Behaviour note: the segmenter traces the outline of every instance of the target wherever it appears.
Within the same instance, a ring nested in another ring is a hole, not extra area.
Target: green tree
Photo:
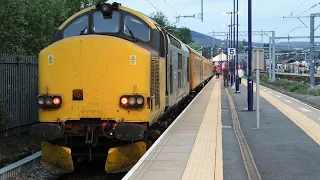
[[[170,23],[168,19],[163,12],[160,11],[160,12],[153,13],[149,15],[149,17],[159,24],[162,27],[170,33],[176,36],[177,38],[178,36],[179,30],[178,32],[176,26],[172,25],[170,25]]]
[[[201,51],[201,47],[202,48],[200,44],[201,43],[195,42],[191,42],[189,45],[190,47],[197,51]]]
[[[25,17],[26,11],[26,5],[23,0],[7,1],[9,0],[0,0],[1,5],[0,8],[0,44],[0,50],[1,52],[12,53],[24,54],[25,53],[25,49],[20,45],[24,43],[24,37],[26,33],[25,30],[28,23]]]
[[[247,49],[248,43],[244,38],[240,44],[239,42],[239,52],[245,51],[249,50]]]
[[[97,5],[95,4],[101,3],[104,1],[102,0],[68,0],[64,3],[66,3],[66,7],[68,8],[68,17],[72,16],[75,13],[81,9],[92,6],[93,5]]]
[[[181,28],[178,33],[178,38],[183,42],[187,44],[190,44],[192,41],[192,37],[191,32],[189,28],[183,27],[185,28]]]
[[[192,41],[192,37],[190,29],[185,27],[183,28],[177,29],[177,27],[173,25],[171,25],[168,19],[163,12],[160,11],[160,12],[153,13],[148,16],[152,19],[165,29],[170,33],[172,34],[183,42],[187,44],[191,43]]]
[[[20,54],[37,55],[41,49],[42,49],[52,42],[54,32],[65,20],[78,11],[83,8],[102,2],[102,0],[13,0],[0,0],[1,5],[0,8],[0,48],[1,52]]]
[[[165,28],[165,27],[169,25],[169,22],[167,18],[164,13],[160,11],[160,12],[150,14],[149,17],[155,21],[161,26]]]
[[[205,58],[210,59],[211,57],[210,58],[211,54],[211,47],[210,46],[208,47],[202,47],[202,54]]]

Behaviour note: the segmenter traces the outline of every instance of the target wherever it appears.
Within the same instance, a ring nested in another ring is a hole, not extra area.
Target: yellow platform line
[[[275,107],[279,110],[290,119],[308,135],[319,145],[320,145],[320,125],[302,113],[283,102],[279,100],[275,97],[263,91],[260,91],[260,95]],[[246,86],[247,86],[247,82],[246,80],[241,83],[245,85]],[[255,89],[254,87],[254,91],[256,91]]]
[[[186,167],[182,179],[185,180],[194,180],[198,179],[205,180],[215,180],[213,179],[222,180],[223,178],[223,173],[222,150],[222,136],[221,113],[221,84],[220,80],[215,80],[215,85],[210,98],[205,114],[203,118],[193,147]]]

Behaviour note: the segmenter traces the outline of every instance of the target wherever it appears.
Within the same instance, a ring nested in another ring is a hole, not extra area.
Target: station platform
[[[246,111],[247,105],[247,82],[243,79],[243,83],[240,87],[241,95],[228,88],[234,102],[237,112],[241,128],[246,140],[257,168],[262,179],[267,180],[320,180],[320,173],[319,169],[320,165],[320,125],[319,123],[320,111],[292,98],[260,85],[260,129],[256,129],[256,111]],[[238,179],[237,174],[233,172],[236,168],[232,159],[228,158],[233,156],[237,153],[227,148],[232,143],[228,143],[228,137],[233,140],[233,145],[237,139],[226,134],[233,134],[230,129],[223,128],[223,163],[224,179]],[[222,112],[222,124],[232,126],[231,122],[228,122],[228,112]],[[226,98],[222,93],[222,106],[226,107]],[[256,100],[256,95],[254,92],[254,100]],[[222,111],[226,109],[222,108]]]
[[[181,114],[160,137],[123,179],[138,180],[155,180],[162,179],[171,180],[190,179],[194,180],[233,179],[237,180],[258,179],[282,180],[287,179],[320,180],[320,111],[280,93],[261,86],[260,98],[261,118],[260,129],[256,129],[256,111],[245,111],[247,104],[247,89],[245,80],[240,87],[241,94],[235,93],[230,87],[226,88],[222,87],[222,82],[214,77]]]
[[[158,139],[146,153],[130,171],[126,175],[123,179],[146,180],[146,179],[157,180],[164,179],[169,180],[192,179],[222,179],[222,151],[221,116],[221,99],[220,101],[221,84],[219,80],[211,79],[205,87],[181,114]]]

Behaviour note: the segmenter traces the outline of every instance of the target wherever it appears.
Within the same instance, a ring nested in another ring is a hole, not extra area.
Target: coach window
[[[119,31],[120,21],[120,13],[116,11],[113,11],[112,16],[112,18],[107,18],[109,19],[104,18],[102,13],[100,12],[95,12],[93,16],[94,23],[93,30],[94,33],[115,33]]]
[[[135,39],[139,39],[145,42],[149,42],[150,40],[150,28],[145,24],[141,21],[134,17],[130,15],[126,15],[124,19],[124,31],[125,35],[130,36],[131,38],[130,30]]]
[[[63,38],[66,38],[74,36],[83,35],[88,33],[88,26],[89,28],[88,21],[88,17],[89,16],[86,15],[82,16],[77,19],[70,24],[65,29],[63,32]]]

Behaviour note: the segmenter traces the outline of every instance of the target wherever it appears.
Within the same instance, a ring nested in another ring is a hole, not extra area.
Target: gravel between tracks
[[[10,165],[10,164],[20,160],[40,150],[40,142],[35,141],[30,135],[31,134],[26,134],[19,137],[18,136],[14,136],[1,139],[0,140],[0,168]]]
[[[30,169],[16,176],[9,179],[10,180],[52,180],[57,179],[63,174],[59,173],[55,173],[47,170],[42,166],[40,162],[38,164],[34,166]]]
[[[260,82],[261,84],[262,85],[269,88],[284,94],[289,96],[306,103],[320,108],[320,96],[316,96],[304,94],[300,94],[293,92],[288,91],[274,86],[264,82]]]

